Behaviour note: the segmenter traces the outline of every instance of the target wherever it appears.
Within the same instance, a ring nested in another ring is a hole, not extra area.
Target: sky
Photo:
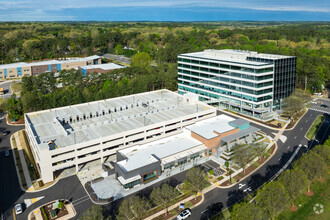
[[[330,0],[4,0],[0,0],[0,21],[228,21],[242,20],[247,21],[330,21]]]

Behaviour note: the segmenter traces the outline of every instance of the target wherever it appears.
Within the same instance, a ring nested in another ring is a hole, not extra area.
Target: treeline
[[[177,90],[177,76],[176,65],[170,64],[162,64],[152,68],[151,67],[142,69],[138,67],[133,67],[115,70],[101,74],[88,74],[83,77],[81,71],[75,70],[61,71],[57,79],[53,73],[43,73],[37,76],[25,77],[22,78],[22,89],[21,96],[18,100],[15,97],[9,98],[7,110],[10,118],[18,119],[22,117],[23,112],[29,112],[76,104],[127,95],[165,88],[171,90]]]
[[[298,56],[297,68],[297,83],[298,87],[304,88],[307,77],[307,88],[312,91],[319,91],[326,85],[330,78],[329,66],[330,48],[329,38],[330,34],[329,22],[286,23],[282,22],[231,22],[171,23],[137,22],[120,23],[106,22],[82,22],[65,23],[0,23],[0,59],[5,63],[71,56],[85,56],[100,53],[110,53],[123,54],[129,57],[139,51],[148,53],[157,63],[176,63],[178,54],[182,53],[200,51],[211,48],[216,49],[223,49],[228,48],[258,51],[258,52]],[[125,49],[125,45],[131,49]]]
[[[235,204],[231,209],[231,219],[235,220],[248,219],[273,219],[283,211],[290,207],[293,211],[298,208],[295,200],[304,192],[308,197],[313,195],[312,189],[310,188],[312,183],[316,181],[324,182],[323,180],[327,175],[328,167],[330,163],[329,159],[330,151],[330,138],[322,145],[318,145],[306,154],[304,154],[297,160],[293,164],[293,168],[285,171],[281,174],[277,180],[266,184],[260,189],[259,189],[253,202],[247,201]]]

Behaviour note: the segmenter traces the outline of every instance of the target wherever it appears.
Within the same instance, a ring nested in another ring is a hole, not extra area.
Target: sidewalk
[[[19,155],[19,159],[20,159],[23,171],[24,177],[25,178],[28,190],[29,191],[30,191],[34,190],[32,182],[28,169],[25,159],[24,154],[21,144],[18,134],[19,131],[13,134],[15,139],[16,145]],[[19,172],[18,175],[20,175]]]

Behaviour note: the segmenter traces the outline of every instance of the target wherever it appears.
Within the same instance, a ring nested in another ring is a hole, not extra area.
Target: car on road
[[[3,131],[2,134],[4,136],[8,135],[9,133],[9,131]]]
[[[17,215],[22,213],[23,212],[22,205],[20,204],[16,204],[15,207],[15,214]]]
[[[182,211],[180,213],[177,217],[177,220],[187,219],[192,214],[190,209],[186,208],[188,209],[185,209]]]
[[[8,157],[10,155],[10,151],[9,150],[5,150],[4,153],[5,157]]]
[[[324,104],[322,104],[321,107],[326,108],[328,108],[328,106]]]

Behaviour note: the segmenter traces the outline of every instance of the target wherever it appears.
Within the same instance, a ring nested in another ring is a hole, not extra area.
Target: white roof
[[[162,162],[162,159],[167,158],[171,156],[175,156],[181,158],[185,156],[190,155],[189,151],[197,147],[202,147],[201,151],[207,148],[199,141],[195,139],[184,133],[181,133],[149,143],[148,144],[138,145],[118,151],[127,157],[128,159],[117,162],[120,167],[126,171],[134,170],[140,167],[143,167],[158,161],[158,157]],[[191,151],[195,153],[197,151]],[[182,155],[180,157],[180,152]]]
[[[221,61],[236,63],[240,63],[250,65],[259,66],[270,65],[270,63],[264,62],[260,62],[247,60],[247,57],[253,57],[264,58],[273,60],[277,59],[293,57],[291,56],[278,55],[270,54],[263,54],[265,53],[258,54],[257,52],[253,51],[246,51],[227,49],[222,50],[218,50],[208,49],[210,50],[205,50],[201,52],[195,52],[191,53],[181,54],[183,56],[188,56],[192,57],[209,59],[213,59]]]
[[[126,68],[125,67],[114,63],[107,63],[105,64],[101,64],[91,65],[79,66],[83,69],[95,69],[97,68],[105,70],[110,70],[122,68]]]
[[[10,68],[14,68],[23,67],[29,66],[29,64],[24,62],[20,62],[16,63],[6,64],[0,65],[0,69]]]
[[[215,117],[214,117],[201,121],[198,122],[193,125],[187,127],[185,128],[207,139],[209,139],[219,136],[213,132],[222,133],[227,132],[236,128],[230,125],[229,126],[229,122],[236,120],[235,119],[229,116],[225,115],[222,114]]]
[[[201,102],[192,104],[185,101],[181,95],[167,90],[160,90],[149,92],[87,103],[58,108],[36,112],[26,114],[26,118],[31,127],[37,142],[40,146],[48,147],[44,144],[50,140],[55,140],[55,144],[59,148],[89,141],[140,128],[146,126],[186,116],[200,112],[213,110],[215,108]],[[67,123],[71,117],[73,123],[62,125],[63,118]],[[143,106],[142,103],[150,103],[146,106]],[[92,112],[93,117],[87,119]],[[86,119],[82,120],[85,114]],[[76,120],[78,115],[79,121]],[[96,111],[99,116],[96,116]],[[105,113],[103,116],[103,110]]]

